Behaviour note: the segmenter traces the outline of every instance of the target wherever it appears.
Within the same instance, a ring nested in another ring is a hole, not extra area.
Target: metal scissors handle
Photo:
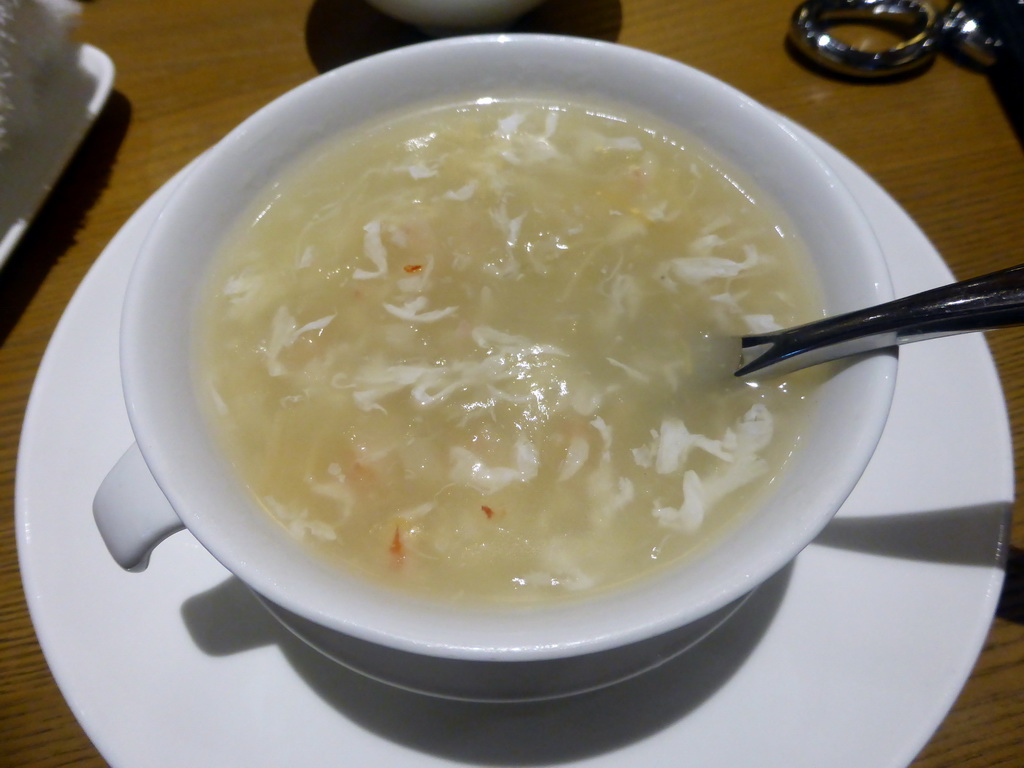
[[[950,51],[979,67],[987,67],[993,64],[1002,41],[986,32],[962,2],[955,2],[942,14],[927,0],[807,0],[798,6],[791,19],[789,38],[797,50],[818,64],[833,72],[850,77],[869,78],[888,77],[908,73],[929,63],[940,49]],[[907,30],[907,36],[892,48],[880,51],[864,50],[838,40],[830,31],[833,26],[845,23],[881,25]]]

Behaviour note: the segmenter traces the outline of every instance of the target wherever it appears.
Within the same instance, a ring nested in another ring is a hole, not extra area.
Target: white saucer
[[[68,65],[51,68],[43,82],[39,83],[39,112],[30,131],[9,137],[9,145],[0,152],[0,217],[0,268],[5,263],[108,99],[114,81],[114,65],[104,51],[89,45],[79,45]]]
[[[117,337],[122,292],[136,249],[167,193],[166,186],[135,215],[104,252],[67,308],[40,369],[24,425],[17,475],[16,526],[26,596],[44,653],[72,710],[105,758],[118,768],[203,766],[348,766],[392,768],[464,765],[666,767],[850,768],[907,766],[951,707],[980,650],[999,597],[1013,483],[1012,452],[1002,393],[985,341],[977,334],[904,347],[892,417],[866,475],[836,520],[792,565],[762,588],[726,626],[697,648],[651,674],[599,693],[536,705],[486,706],[433,700],[387,688],[333,665],[284,632],[186,532],[158,546],[147,572],[123,573],[108,556],[91,521],[91,499],[101,479],[132,440],[119,387]],[[900,295],[949,281],[951,276],[923,235],[891,199],[850,162],[822,144],[822,150],[853,189],[878,228]]]

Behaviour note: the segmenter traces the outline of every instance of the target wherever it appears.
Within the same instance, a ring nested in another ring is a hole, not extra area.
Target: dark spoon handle
[[[1024,264],[1011,268],[929,290],[883,304],[780,331],[743,337],[741,343],[743,364],[734,375],[741,376],[770,368],[792,370],[858,353],[936,337],[1024,324]]]

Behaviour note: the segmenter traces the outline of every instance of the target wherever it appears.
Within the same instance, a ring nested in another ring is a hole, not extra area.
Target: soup
[[[808,321],[822,312],[806,254],[784,218],[753,186],[673,128],[619,110],[543,99],[489,98],[460,104],[432,106],[314,148],[259,198],[215,259],[201,311],[197,379],[214,434],[260,506],[315,555],[384,583],[440,599],[508,602],[581,596],[625,583],[702,549],[749,514],[796,448],[819,374],[809,370],[769,384],[738,381],[708,360],[723,338]]]

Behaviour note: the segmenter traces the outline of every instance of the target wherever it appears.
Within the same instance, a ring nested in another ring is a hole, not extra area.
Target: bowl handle
[[[102,482],[93,501],[93,515],[102,538],[113,558],[121,567],[129,571],[138,572],[146,569],[152,549],[164,539],[184,527],[152,476],[137,445],[133,444],[118,461]]]

